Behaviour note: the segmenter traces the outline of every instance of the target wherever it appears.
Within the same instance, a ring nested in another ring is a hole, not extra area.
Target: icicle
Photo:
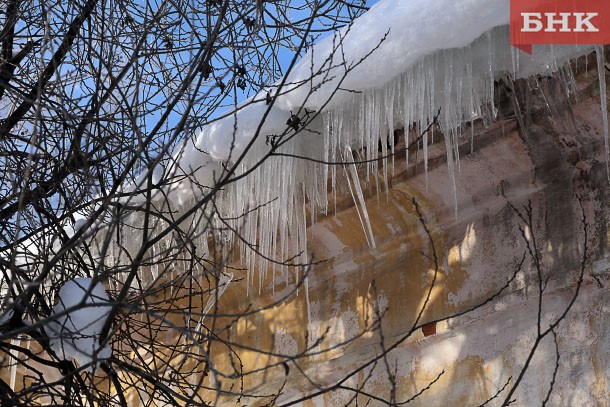
[[[579,102],[578,95],[576,87],[577,87],[576,80],[574,76],[574,73],[572,69],[571,63],[564,66],[562,70],[565,84],[566,88],[566,93],[568,97],[573,95],[575,99],[576,105]]]
[[[422,141],[423,145],[424,165],[425,181],[426,191],[428,191],[428,175],[429,171],[428,150],[428,132],[424,132]],[[432,136],[434,131],[432,127]]]
[[[471,136],[470,149],[470,153],[473,154],[474,150],[474,121],[472,118],[470,122]]]
[[[599,45],[596,48],[597,64],[600,86],[600,100],[601,104],[603,128],[606,158],[606,170],[608,179],[610,182],[610,166],[609,159],[610,153],[609,136],[609,132],[607,102],[607,94],[605,74],[605,59],[603,46]]]
[[[311,309],[309,291],[309,283],[308,285],[309,278],[305,277],[304,285],[305,291],[306,310],[307,314],[307,325],[308,327],[307,332],[308,334],[306,340],[307,345],[308,347],[311,339],[308,335],[312,332],[312,328]]]
[[[201,319],[200,319],[195,332],[200,332],[201,326],[206,316],[212,308],[224,293],[230,284],[233,279],[233,273],[223,273],[218,280],[218,286],[210,290],[208,300],[205,305],[203,309]]]
[[[350,193],[368,244],[374,248],[375,242],[362,188],[379,192],[389,187],[389,177],[394,175],[394,160],[378,159],[394,152],[394,125],[402,123],[406,148],[413,139],[411,132],[418,138],[441,107],[440,128],[443,132],[447,157],[447,168],[453,191],[456,217],[457,213],[456,176],[460,169],[459,151],[460,131],[466,133],[463,123],[470,121],[470,149],[474,151],[474,125],[476,119],[483,118],[485,124],[491,123],[496,115],[494,81],[497,75],[512,71],[516,78],[555,69],[568,53],[565,48],[537,47],[537,60],[520,56],[508,43],[508,27],[501,27],[484,34],[463,49],[441,50],[420,58],[394,79],[388,78],[384,86],[374,89],[360,89],[320,112],[321,118],[311,125],[311,130],[321,130],[323,139],[306,129],[280,148],[282,152],[324,161],[351,163],[340,166],[326,166],[316,162],[276,156],[262,163],[257,161],[270,151],[264,139],[257,141],[236,173],[242,174],[257,166],[248,176],[227,187],[219,194],[217,203],[220,213],[245,241],[250,242],[262,256],[246,245],[238,244],[239,259],[246,268],[247,294],[251,285],[261,293],[267,280],[273,285],[292,282],[294,275],[292,269],[265,259],[285,259],[302,252],[302,263],[308,262],[306,227],[308,221],[315,223],[320,213],[328,214],[330,193],[336,214],[338,196],[345,186],[337,180],[337,171],[344,171]],[[427,185],[428,181],[430,145],[438,136],[434,125],[422,138],[424,167]],[[212,238],[224,240],[225,226],[216,219]],[[567,68],[564,73],[567,94],[572,91],[573,75]],[[367,159],[365,176],[353,162]],[[608,122],[604,114],[604,130],[608,155]],[[603,57],[598,55],[600,76],[603,72]],[[603,108],[607,110],[605,92],[601,92]],[[411,158],[407,149],[405,159],[408,168]],[[200,246],[204,246],[208,239],[202,235]],[[232,236],[233,244],[240,242]]]
[[[16,384],[17,368],[19,365],[19,363],[11,362],[12,365],[10,371],[10,389],[16,390]],[[18,360],[19,356],[19,352],[13,348],[9,352],[13,360]],[[15,347],[20,346],[21,339],[12,339],[11,344]]]
[[[489,47],[489,58],[488,62],[489,66],[488,67],[489,71],[488,72],[490,84],[489,85],[490,99],[489,101],[491,109],[491,116],[492,114],[491,120],[493,121],[496,116],[495,100],[494,89],[495,91],[494,82],[494,52],[491,31],[487,32],[487,39]]]
[[[512,70],[512,75],[515,76],[519,71],[519,58],[520,52],[516,47],[512,47],[510,48],[511,52]]]
[[[382,152],[383,156],[387,156],[387,146],[389,143],[391,155],[390,166],[391,176],[394,177],[394,150],[395,152],[394,143],[394,110],[395,88],[400,85],[400,81],[396,81],[395,84],[386,85],[385,98],[384,102],[386,120],[387,120],[386,130],[383,134],[387,133],[387,143],[381,144],[383,145]],[[387,191],[389,187],[387,165],[387,159],[384,159],[384,180]]]
[[[159,266],[158,261],[160,257],[161,248],[159,243],[155,243],[151,248],[150,258],[151,264],[150,268],[151,278],[150,282],[154,281],[157,279],[158,275],[158,268]],[[145,283],[149,283],[147,282],[145,281]]]
[[[360,182],[356,167],[353,163],[354,159],[350,147],[345,147],[345,156],[344,161],[351,162],[351,164],[344,165],[349,188],[353,198],[355,206],[368,244],[371,248],[375,249],[376,247],[368,212],[360,184]]]

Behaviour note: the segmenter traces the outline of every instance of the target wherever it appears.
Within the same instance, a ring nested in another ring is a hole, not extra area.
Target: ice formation
[[[49,336],[51,349],[61,358],[69,360],[75,359],[81,367],[90,364],[95,368],[100,360],[110,358],[111,350],[107,344],[99,345],[100,334],[110,311],[109,299],[102,285],[97,282],[94,286],[92,278],[76,278],[65,283],[59,291],[59,302],[54,308],[50,316],[51,320],[45,328]]]
[[[174,155],[174,166],[166,169],[166,175],[192,173],[199,185],[212,186],[225,167],[238,162],[237,175],[254,169],[249,175],[223,189],[221,210],[246,241],[256,244],[259,253],[242,246],[242,258],[249,271],[248,281],[255,282],[254,269],[258,269],[259,288],[268,270],[287,269],[266,259],[284,260],[301,253],[293,262],[307,263],[306,216],[308,212],[314,222],[317,213],[326,213],[333,208],[328,196],[336,196],[338,174],[344,173],[369,245],[375,249],[375,242],[362,190],[373,185],[377,191],[387,186],[394,160],[376,161],[380,144],[382,156],[394,151],[394,129],[404,127],[419,131],[427,127],[440,109],[440,127],[444,134],[449,175],[455,186],[455,174],[459,169],[458,139],[463,136],[458,125],[480,118],[488,122],[495,119],[494,81],[502,77],[513,79],[558,71],[569,59],[591,52],[591,46],[535,46],[533,55],[525,54],[509,45],[509,0],[381,0],[350,26],[312,47],[288,76],[283,87],[272,86],[221,118],[203,128],[196,139],[187,141]],[[197,200],[194,183],[186,179],[169,191],[170,202],[186,205]],[[294,113],[307,125],[296,132],[287,122]],[[359,153],[358,158],[367,160],[365,175],[354,166],[354,151]],[[277,154],[260,162],[273,149],[273,140],[288,140],[273,151]],[[314,160],[345,164],[329,166]],[[267,102],[268,94],[276,98],[270,106]],[[238,216],[251,211],[247,217]]]

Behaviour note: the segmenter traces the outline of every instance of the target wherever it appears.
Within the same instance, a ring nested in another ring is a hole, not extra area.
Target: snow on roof
[[[591,48],[565,47],[538,47],[531,57],[509,46],[507,29],[495,34],[498,38],[489,38],[493,28],[507,25],[509,21],[509,0],[382,0],[348,27],[316,44],[294,67],[261,130],[260,134],[279,134],[286,129],[287,118],[302,107],[315,111],[336,109],[352,102],[356,93],[368,90],[382,89],[423,64],[424,71],[436,72],[442,88],[444,77],[452,76],[457,82],[465,80],[467,64],[471,67],[470,75],[474,77],[509,72],[521,77],[555,68],[559,62]],[[204,127],[194,145],[206,152],[213,160],[225,160],[239,156],[252,137],[266,108],[267,89],[258,95],[242,104],[234,114]],[[459,49],[463,50],[462,66],[443,66],[442,54]],[[475,84],[465,83],[461,93],[468,94]],[[405,88],[400,91],[417,98],[414,89]],[[196,157],[183,157],[183,162],[191,164]],[[446,69],[455,71],[451,76],[441,71]],[[353,66],[352,70],[343,78],[347,67]],[[335,92],[340,81],[341,90]],[[479,38],[487,33],[488,38]]]
[[[313,60],[314,71],[329,63],[328,56],[334,54],[332,65],[337,66],[343,62],[343,55],[348,66],[364,59],[363,63],[351,72],[342,84],[343,88],[361,91],[365,89],[381,88],[391,79],[404,72],[420,59],[439,50],[464,47],[470,44],[479,36],[495,27],[509,23],[509,0],[385,0],[373,5],[371,9],[356,20],[353,26],[344,29],[335,36],[328,37],[315,46],[296,66],[290,76],[290,82],[295,83],[308,80],[311,75],[311,64]],[[286,111],[298,109],[307,97],[308,87],[302,87],[281,99],[278,107]],[[336,71],[334,81],[328,82],[307,101],[307,107],[316,110],[328,100],[340,73]],[[336,106],[343,103],[350,97],[349,93],[343,92],[333,98],[331,105]],[[342,44],[340,53],[334,53],[334,49],[339,38],[345,38]],[[369,59],[366,55],[378,45],[387,32],[387,37]]]

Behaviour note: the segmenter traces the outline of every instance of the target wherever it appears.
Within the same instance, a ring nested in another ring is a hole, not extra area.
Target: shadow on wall
[[[566,319],[550,334],[536,344],[538,317],[543,328],[556,321],[568,307],[576,289],[584,244],[588,244],[588,262],[603,253],[606,239],[598,236],[607,223],[605,199],[608,188],[601,175],[582,174],[601,167],[597,159],[603,152],[599,104],[588,99],[593,72],[582,86],[579,104],[571,108],[577,133],[570,133],[559,118],[549,116],[540,101],[533,104],[527,131],[515,131],[510,118],[490,129],[478,129],[472,154],[463,157],[457,181],[457,219],[454,215],[454,196],[445,167],[439,166],[424,174],[407,170],[408,175],[397,174],[388,193],[367,196],[367,204],[377,248],[369,249],[355,209],[348,207],[308,228],[310,248],[316,257],[329,260],[313,269],[309,280],[310,318],[308,322],[303,296],[291,300],[263,318],[270,331],[256,331],[276,340],[278,349],[305,350],[305,325],[310,345],[329,331],[315,349],[323,353],[298,361],[303,373],[291,369],[289,384],[280,400],[295,400],[313,390],[313,383],[329,387],[338,381],[363,391],[357,398],[364,403],[373,396],[403,401],[423,391],[413,405],[477,405],[497,395],[493,402],[501,403],[519,379],[522,383],[512,396],[518,405],[540,404],[548,395],[554,374],[556,378],[549,402],[554,405],[593,403],[608,399],[608,329],[602,309],[608,296],[587,273],[577,300]],[[319,398],[327,405],[338,405],[353,398],[355,391],[337,389]],[[538,248],[544,295],[538,313],[539,281],[535,260],[527,254],[535,239]],[[597,225],[585,243],[577,194],[581,199],[589,225]],[[451,320],[434,321],[469,310],[492,296],[505,286],[504,291],[480,308]],[[528,226],[509,205],[514,205],[523,215],[526,202],[531,201],[533,210]],[[430,234],[426,233],[411,201],[416,198]],[[381,330],[362,333],[382,313]],[[519,374],[535,345],[528,370],[520,380]],[[410,334],[411,327],[425,304],[417,329]],[[435,274],[432,241],[440,264]],[[270,381],[264,389],[279,388],[277,381]],[[399,341],[385,359],[380,355]],[[426,297],[432,280],[436,284]]]

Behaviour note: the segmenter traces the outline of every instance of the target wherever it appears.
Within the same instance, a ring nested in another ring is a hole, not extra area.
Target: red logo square
[[[528,53],[532,53],[532,44],[610,44],[610,0],[510,0],[510,40],[512,45]]]

